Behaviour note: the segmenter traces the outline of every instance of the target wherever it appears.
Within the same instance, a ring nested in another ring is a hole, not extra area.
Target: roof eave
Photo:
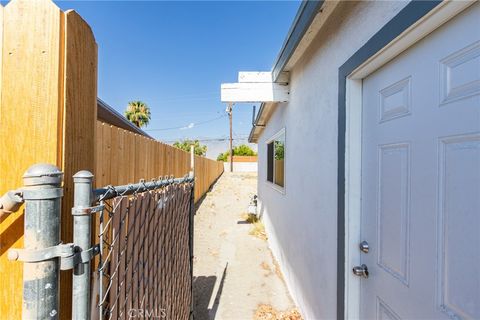
[[[272,80],[275,82],[284,70],[286,66],[315,17],[322,8],[325,1],[309,1],[303,0],[299,8],[278,56],[277,57],[272,69]],[[253,143],[257,143],[258,139],[255,134],[260,132],[265,124],[260,127],[258,122],[262,117],[265,107],[265,103],[261,103],[260,107],[252,128],[249,135],[249,142]]]
[[[255,133],[259,131],[260,128],[263,128],[263,126],[261,127],[257,126],[260,124],[258,123],[262,115],[265,108],[265,104],[263,101],[260,106],[251,130],[248,139],[249,143],[257,143],[258,139],[254,137]]]
[[[105,102],[99,98],[97,98],[97,118],[98,120],[115,126],[144,136],[153,139],[149,134],[137,127],[130,122],[122,115],[112,107]]]
[[[294,20],[275,62],[272,69],[272,75],[273,81],[277,80],[281,72],[283,72],[286,65],[296,49],[315,17],[322,7],[325,1],[309,1],[303,0],[298,10]]]

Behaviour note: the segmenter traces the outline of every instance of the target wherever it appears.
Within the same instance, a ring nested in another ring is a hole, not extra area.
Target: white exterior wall
[[[290,102],[279,105],[269,121],[258,142],[259,165],[258,190],[260,211],[263,216],[269,237],[269,244],[280,265],[293,298],[300,309],[305,319],[336,319],[337,249],[337,145],[338,70],[341,65],[387,22],[408,3],[393,1],[371,2],[352,2],[348,1],[338,5],[334,12],[302,57],[290,71]],[[285,126],[286,130],[285,159],[285,194],[272,188],[266,181],[266,141]]]
[[[233,172],[257,172],[258,167],[258,163],[256,162],[234,162],[233,165]],[[224,170],[227,172],[231,171],[230,170],[230,162],[226,161],[228,162],[224,162]]]

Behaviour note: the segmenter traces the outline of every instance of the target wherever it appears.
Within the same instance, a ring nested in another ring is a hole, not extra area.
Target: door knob
[[[360,265],[362,266],[357,266],[353,267],[353,271],[352,269],[354,275],[366,278],[368,278],[369,275],[368,268],[365,264]]]
[[[359,246],[360,250],[364,253],[368,253],[369,251],[369,245],[367,241],[362,241]]]

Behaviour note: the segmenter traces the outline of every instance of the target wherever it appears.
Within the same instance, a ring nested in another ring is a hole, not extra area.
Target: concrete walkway
[[[196,320],[224,319],[229,320],[258,319],[299,319],[299,317],[291,316],[294,306],[282,278],[281,272],[277,268],[266,242],[261,233],[256,232],[258,237],[250,234],[254,226],[245,221],[245,216],[251,196],[256,193],[256,174],[246,173],[232,173],[225,172],[200,204],[195,217],[194,260],[194,308]],[[294,310],[293,314],[298,315]]]

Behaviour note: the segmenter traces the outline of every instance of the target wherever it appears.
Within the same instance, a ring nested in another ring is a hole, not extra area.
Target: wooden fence
[[[190,154],[184,151],[163,143],[135,133],[104,123],[97,121],[96,130],[95,157],[95,187],[101,187],[108,185],[119,185],[136,182],[146,177],[151,178],[168,175],[179,177],[186,175],[190,171],[191,165]],[[200,156],[195,156],[195,173],[196,177],[195,188],[195,201],[199,200],[208,190],[212,184],[223,172],[223,162],[214,161]]]
[[[92,31],[86,22],[74,11],[62,12],[51,0],[13,0],[4,7],[0,6],[0,146],[2,153],[0,160],[0,195],[9,190],[22,186],[22,176],[28,167],[36,163],[52,163],[61,168],[65,174],[62,204],[62,225],[61,238],[64,243],[73,241],[71,208],[73,204],[72,175],[80,170],[91,170],[96,176],[96,186],[136,182],[141,178],[147,179],[164,175],[185,175],[189,170],[189,154],[156,141],[97,122],[97,47]],[[21,318],[23,263],[7,261],[8,248],[22,248],[24,227],[22,210],[3,218],[0,225],[0,318],[16,319]],[[209,189],[209,185],[223,172],[223,164],[196,156],[196,200]],[[61,272],[61,319],[70,319],[71,301],[71,272]]]
[[[258,162],[258,156],[233,156],[233,162]],[[228,156],[226,162],[230,162],[230,156]]]

